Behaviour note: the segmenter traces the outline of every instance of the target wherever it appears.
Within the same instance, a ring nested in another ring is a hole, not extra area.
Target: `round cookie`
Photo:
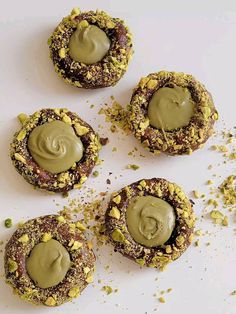
[[[28,182],[38,188],[45,190],[64,193],[74,188],[80,188],[90,174],[98,159],[98,154],[100,147],[99,139],[92,128],[75,113],[70,112],[66,109],[43,109],[24,119],[21,130],[15,134],[10,149],[10,156],[16,169],[24,178]]]
[[[78,296],[88,284],[92,282],[95,260],[95,256],[85,237],[77,227],[76,223],[69,223],[63,216],[53,215],[49,215],[30,220],[25,223],[16,230],[8,242],[5,248],[5,274],[7,283],[11,285],[15,292],[20,298],[31,302],[35,304],[40,304],[50,306],[57,306],[69,301]]]
[[[157,155],[161,152],[170,155],[175,155],[190,154],[195,150],[201,147],[213,133],[213,126],[218,117],[211,95],[202,84],[195,79],[192,75],[181,73],[162,71],[157,73],[153,73],[141,79],[134,91],[129,106],[129,122],[135,136],[149,151]]]
[[[95,11],[81,12],[79,8],[74,8],[70,15],[64,18],[56,28],[49,39],[50,56],[53,62],[57,74],[64,79],[64,81],[77,87],[92,89],[106,87],[115,85],[121,78],[127,69],[129,61],[133,53],[131,35],[127,27],[121,19],[117,18],[113,18],[103,11]]]
[[[112,196],[107,209],[105,222],[106,226],[106,232],[116,251],[144,266],[153,267],[163,269],[167,264],[176,259],[185,251],[190,244],[193,236],[193,231],[195,220],[192,205],[184,193],[179,186],[164,179],[156,178],[144,179],[131,184],[123,188]]]

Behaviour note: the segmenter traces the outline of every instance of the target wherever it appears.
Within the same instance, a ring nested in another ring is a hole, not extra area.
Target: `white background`
[[[222,178],[215,179],[216,186],[230,173],[235,173],[235,163],[224,165],[219,154],[213,152],[208,148],[219,139],[210,139],[204,148],[190,156],[176,157],[161,156],[154,158],[144,151],[133,137],[109,132],[109,125],[97,113],[102,104],[109,102],[112,94],[123,105],[128,103],[134,86],[142,76],[164,69],[190,73],[203,82],[212,94],[221,117],[216,129],[220,130],[224,124],[229,128],[235,126],[236,107],[235,94],[236,52],[236,1],[230,1],[111,1],[107,0],[81,1],[58,0],[38,1],[0,1],[0,7],[0,192],[0,240],[7,240],[16,226],[9,230],[3,227],[4,218],[11,217],[15,224],[21,220],[55,212],[68,202],[60,196],[52,196],[32,189],[16,172],[12,166],[8,156],[9,144],[14,133],[19,127],[16,117],[19,112],[30,114],[43,107],[66,107],[76,112],[93,126],[102,135],[107,135],[111,142],[100,152],[104,163],[96,168],[100,173],[99,178],[90,178],[86,184],[88,188],[92,187],[99,191],[107,191],[106,181],[109,171],[113,172],[109,192],[114,191],[135,180],[154,176],[166,178],[181,185],[189,196],[194,188],[206,193],[205,181],[211,178],[212,173],[222,174]],[[229,227],[214,226],[210,220],[204,219],[198,221],[198,228],[212,233],[200,238],[200,247],[191,246],[179,260],[171,264],[164,273],[153,269],[142,269],[116,252],[111,255],[112,249],[109,245],[97,254],[97,274],[94,285],[90,285],[77,300],[57,308],[37,307],[22,301],[12,294],[10,287],[5,284],[3,273],[3,253],[0,254],[0,314],[17,313],[104,313],[140,313],[215,314],[236,314],[236,297],[229,294],[236,289],[236,245],[235,222],[231,214]],[[134,57],[125,76],[115,87],[91,91],[80,90],[67,85],[57,77],[48,56],[47,39],[61,18],[69,13],[74,6],[79,6],[82,10],[97,9],[104,9],[113,16],[122,18],[127,22],[134,36]],[[173,287],[172,293],[165,294],[166,304],[161,304],[153,294]],[[120,290],[106,297],[101,290],[102,285],[109,285]],[[131,157],[126,154],[135,147],[146,157]],[[130,163],[138,164],[141,168],[136,171],[126,170],[125,166]],[[196,214],[200,218],[203,207],[201,202],[197,200],[195,208]],[[81,197],[84,191],[73,191],[71,197]],[[209,164],[213,164],[213,171],[206,170]],[[117,153],[112,152],[113,145],[119,148]],[[98,129],[98,124],[103,124],[103,130]],[[104,265],[110,265],[109,270],[104,270]],[[96,283],[98,279],[104,280],[101,284]],[[90,109],[91,104],[95,105],[94,109]],[[208,241],[211,245],[205,246]]]

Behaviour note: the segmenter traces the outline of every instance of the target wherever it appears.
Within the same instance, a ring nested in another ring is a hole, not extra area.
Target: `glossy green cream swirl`
[[[83,28],[79,23],[77,29],[73,34],[70,39],[69,44],[69,54],[72,59],[76,61],[84,63],[88,65],[93,64],[102,60],[107,53],[110,48],[110,41],[105,32],[98,27],[94,25],[87,25]]]
[[[148,107],[148,116],[150,121],[150,125],[156,128],[166,130],[164,131],[169,131],[183,127],[189,124],[190,120],[194,113],[194,102],[188,89],[177,86],[172,87],[163,87],[156,91],[152,97]]]
[[[126,214],[126,220],[129,232],[135,241],[147,247],[153,247],[163,245],[170,237],[172,233],[175,226],[175,222],[176,216],[173,208],[170,204],[163,200],[159,198],[151,196],[142,196],[132,199],[127,209]]]
[[[52,173],[58,173],[69,170],[73,164],[81,159],[83,155],[83,145],[79,137],[75,133],[74,129],[70,125],[65,123],[61,121],[54,121],[52,122],[46,123],[36,127],[30,134],[28,142],[28,148],[33,158],[40,167]]]
[[[65,278],[66,274],[69,269],[71,265],[70,255],[63,245],[57,241],[52,239],[45,243],[42,242],[36,245],[32,250],[29,256],[26,261],[26,268],[28,273],[30,277],[35,283],[39,287],[45,289],[57,285]]]

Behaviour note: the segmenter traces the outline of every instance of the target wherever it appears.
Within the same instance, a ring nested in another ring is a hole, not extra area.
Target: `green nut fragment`
[[[119,204],[121,200],[121,197],[122,196],[118,195],[112,199],[114,203],[115,202],[117,204]]]
[[[135,260],[140,266],[144,266],[145,264],[145,259],[140,258]]]
[[[17,138],[18,141],[21,141],[25,138],[26,134],[26,130],[21,130],[18,135]]]
[[[93,274],[89,274],[89,275],[86,279],[87,284],[88,283],[92,283],[94,279],[93,276]]]
[[[59,216],[56,218],[58,222],[62,223],[66,223],[66,219],[62,216]]]
[[[167,254],[170,254],[172,251],[172,249],[170,245],[166,245],[165,250]]]
[[[18,242],[23,243],[27,243],[29,240],[29,236],[26,234],[22,235],[18,240]]]
[[[79,124],[80,123],[75,123],[74,128],[75,126],[76,133],[80,136],[82,136],[88,133],[89,132],[89,128],[86,127]]]
[[[118,208],[116,207],[112,207],[112,208],[109,213],[108,215],[111,217],[112,217],[118,220],[120,219],[120,212]]]
[[[204,119],[208,119],[210,117],[211,113],[211,109],[208,107],[202,107],[201,110],[203,114],[204,118]]]
[[[120,229],[116,229],[112,232],[111,236],[113,240],[117,242],[121,242],[121,243],[125,241],[125,237],[123,233],[122,233]]]
[[[138,170],[140,167],[138,165],[132,164],[130,164],[126,166],[127,169]]]
[[[64,59],[66,56],[66,49],[65,48],[61,48],[59,51],[59,55],[61,59]]]
[[[78,221],[76,224],[76,227],[81,231],[85,231],[86,229],[86,228],[82,223]]]
[[[71,121],[72,122],[70,117],[68,115],[64,114],[62,117],[62,121],[66,123],[71,125]]]
[[[28,120],[29,116],[23,113],[20,113],[17,117],[19,121],[22,125]]]
[[[176,237],[176,244],[179,246],[183,245],[185,241],[185,238],[181,235],[180,235]]]
[[[77,8],[73,8],[71,12],[71,15],[74,16],[74,17],[79,15],[81,11],[80,12],[80,8],[76,7]]]
[[[11,218],[7,218],[6,220],[5,218],[4,224],[6,228],[8,228],[12,227],[12,219]]]
[[[94,171],[93,174],[94,177],[98,177],[99,176],[99,172],[98,171]]]
[[[149,89],[153,89],[156,88],[156,87],[158,83],[158,81],[153,79],[150,79],[147,84],[147,88]]]
[[[15,272],[18,268],[18,266],[17,262],[12,259],[9,258],[8,261],[8,271],[11,273]]]
[[[86,275],[92,270],[88,267],[84,267],[83,270],[84,274],[86,274]]]
[[[113,291],[112,287],[108,286],[104,286],[102,287],[102,291],[103,291],[108,295],[112,293]]]
[[[71,245],[71,250],[77,250],[83,246],[83,243],[82,243],[78,241],[74,241],[72,247]]]
[[[74,287],[70,289],[68,293],[68,296],[72,298],[73,298],[77,297],[80,293],[79,287]]]
[[[26,162],[25,158],[18,153],[15,153],[14,155],[15,159],[23,163],[24,164],[26,164]]]
[[[50,298],[49,296],[45,302],[45,305],[50,306],[55,306],[56,304],[56,300],[52,297],[50,295]]]
[[[223,219],[223,215],[220,211],[216,210],[212,210],[210,213],[210,217],[213,219]]]
[[[42,242],[46,242],[45,243],[52,239],[52,236],[50,232],[48,233],[44,233],[42,237]]]

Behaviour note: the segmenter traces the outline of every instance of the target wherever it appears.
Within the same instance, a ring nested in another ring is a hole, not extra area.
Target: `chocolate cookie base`
[[[187,74],[172,72],[162,71],[157,73],[153,73],[141,79],[138,85],[135,89],[133,93],[129,107],[129,119],[131,128],[136,138],[151,152],[157,155],[161,152],[170,155],[175,155],[190,154],[195,150],[201,147],[213,133],[213,126],[218,117],[218,115],[213,103],[212,97],[205,87],[192,76]],[[159,89],[163,87],[171,87],[173,84],[182,87],[186,87],[190,92],[193,100],[196,106],[194,115],[187,126],[171,131],[166,131],[152,127],[149,123],[148,112],[148,105],[154,93]]]
[[[66,109],[42,109],[32,115],[24,122],[20,131],[15,134],[10,149],[10,156],[16,169],[24,178],[27,182],[38,188],[54,192],[60,192],[64,193],[74,188],[80,188],[90,174],[98,159],[98,154],[100,147],[99,140],[91,126],[84,121],[76,114],[71,112]],[[60,120],[71,125],[75,129],[75,133],[79,136],[83,144],[84,150],[82,159],[67,171],[57,174],[51,173],[41,168],[34,160],[30,154],[27,143],[29,135],[34,128],[38,126],[54,120]]]
[[[14,291],[20,298],[31,302],[37,304],[52,306],[60,305],[78,296],[91,281],[95,261],[95,257],[93,251],[89,247],[84,235],[76,228],[76,224],[70,223],[61,216],[49,215],[47,216],[39,217],[28,221],[22,226],[17,229],[8,242],[5,249],[5,271],[6,281],[13,287]],[[72,264],[65,277],[62,282],[55,286],[49,288],[43,289],[37,286],[28,275],[26,268],[26,260],[34,246],[41,242],[46,242],[52,238],[60,242],[69,252]]]
[[[167,264],[176,259],[185,251],[190,244],[192,239],[195,219],[191,204],[179,186],[164,179],[156,178],[144,179],[131,184],[123,188],[112,196],[107,209],[105,218],[106,232],[110,240],[114,247],[114,250],[135,261],[142,266],[154,267],[156,268],[163,269]],[[132,237],[129,232],[126,221],[126,210],[132,198],[145,195],[151,195],[162,199],[169,203],[174,208],[176,216],[176,224],[173,232],[169,240],[164,245],[156,247],[148,248],[136,242]]]
[[[61,78],[66,82],[77,87],[92,89],[106,87],[114,85],[119,81],[126,71],[128,66],[129,61],[132,55],[132,46],[131,35],[127,27],[122,20],[116,18],[112,18],[103,11],[96,11],[80,12],[79,9],[74,9],[69,16],[64,18],[54,31],[49,40],[50,56],[53,62],[56,71]],[[101,61],[91,65],[87,65],[83,63],[75,61],[69,56],[68,47],[70,38],[76,29],[77,24],[83,20],[87,21],[90,25],[96,25],[106,33],[112,43],[106,56]]]

